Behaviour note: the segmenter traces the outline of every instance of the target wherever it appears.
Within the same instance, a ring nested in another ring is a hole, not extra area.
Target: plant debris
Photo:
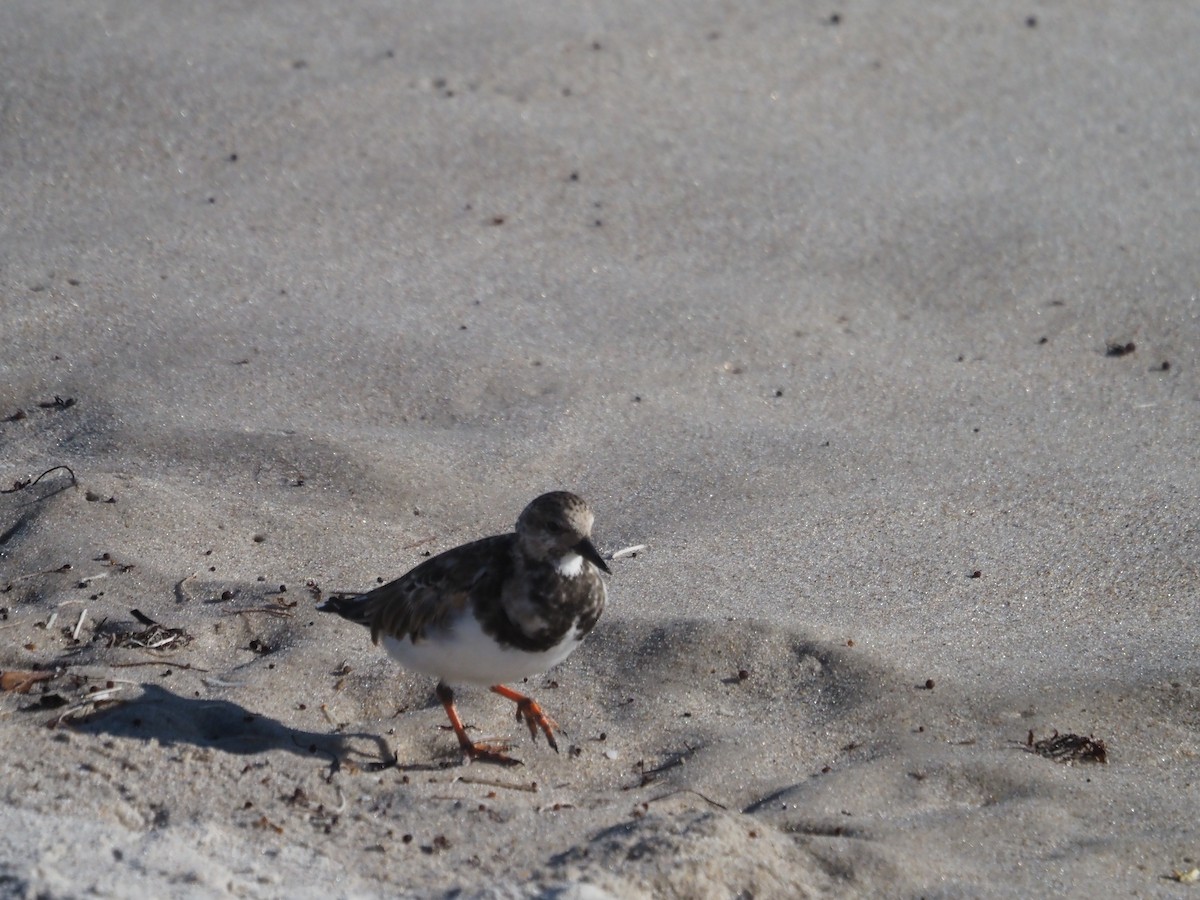
[[[137,609],[131,609],[131,614],[138,622],[148,627],[139,631],[113,631],[104,635],[108,647],[132,647],[150,650],[173,650],[182,648],[193,640],[193,636],[181,628],[169,628],[158,623]]]
[[[102,688],[95,685],[89,686],[86,693],[66,707],[58,717],[47,722],[46,726],[53,729],[66,722],[89,715],[101,708],[119,704],[126,698],[117,696],[135,684],[131,682],[108,680]],[[58,708],[70,702],[58,694],[46,694],[41,697],[39,702],[24,708],[27,712]]]
[[[1035,741],[1032,729],[1027,736],[1026,750],[1061,763],[1072,764],[1076,762],[1107,764],[1107,747],[1105,742],[1090,735],[1086,737],[1072,733],[1060,734],[1056,729],[1050,737]]]
[[[27,671],[11,670],[0,672],[0,691],[11,692],[23,694],[28,693],[34,684],[50,680],[56,677],[59,673],[52,671]]]
[[[70,475],[73,487],[78,484],[74,471],[69,466],[63,465],[56,465],[44,471],[34,479],[19,479],[14,481],[11,489],[0,489],[0,493],[7,494],[16,492],[37,484],[45,476],[60,469],[65,469]]]
[[[64,398],[56,394],[52,400],[48,401],[39,401],[37,405],[41,408],[46,409],[65,410],[75,405],[77,401],[73,397]]]
[[[700,748],[686,745],[684,750],[670,754],[666,761],[653,768],[647,768],[645,760],[639,760],[633,767],[634,773],[640,775],[640,782],[636,784],[623,786],[621,790],[630,790],[644,787],[656,781],[663,772],[685,764],[689,758]]]

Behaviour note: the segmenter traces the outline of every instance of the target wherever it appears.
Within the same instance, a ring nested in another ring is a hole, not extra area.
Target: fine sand
[[[0,5],[0,688],[0,897],[865,897],[1194,896],[1200,876],[1200,375],[1200,19],[1191,3],[672,2],[649,4],[298,2],[283,4],[17,0]],[[576,490],[592,503],[601,552],[647,545],[612,562],[609,607],[589,642],[559,669],[524,686],[562,726],[561,754],[528,737],[506,701],[477,688],[459,691],[460,709],[479,734],[511,738],[524,767],[463,766],[429,680],[400,671],[357,626],[314,611],[319,596],[366,589],[453,545],[509,529],[527,500],[551,489]]]

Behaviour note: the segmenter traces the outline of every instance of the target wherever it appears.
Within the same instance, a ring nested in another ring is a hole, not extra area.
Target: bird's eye
[[[546,530],[552,533],[560,533],[564,530],[562,526],[556,522],[547,522],[545,526]]]

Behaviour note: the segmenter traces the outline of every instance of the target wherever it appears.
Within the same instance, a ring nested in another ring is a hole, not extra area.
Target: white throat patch
[[[576,553],[571,552],[561,558],[556,565],[557,572],[564,577],[569,578],[573,578],[577,577],[583,572],[584,560],[582,556]]]

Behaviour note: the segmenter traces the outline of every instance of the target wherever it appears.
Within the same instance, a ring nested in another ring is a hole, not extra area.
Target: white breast
[[[555,647],[539,652],[529,652],[501,646],[484,632],[478,620],[472,615],[465,615],[455,622],[452,632],[432,631],[423,639],[414,644],[407,636],[401,639],[386,635],[380,640],[389,655],[410,670],[433,676],[452,684],[462,683],[488,686],[510,682],[542,673],[565,660],[580,642],[574,627]]]

